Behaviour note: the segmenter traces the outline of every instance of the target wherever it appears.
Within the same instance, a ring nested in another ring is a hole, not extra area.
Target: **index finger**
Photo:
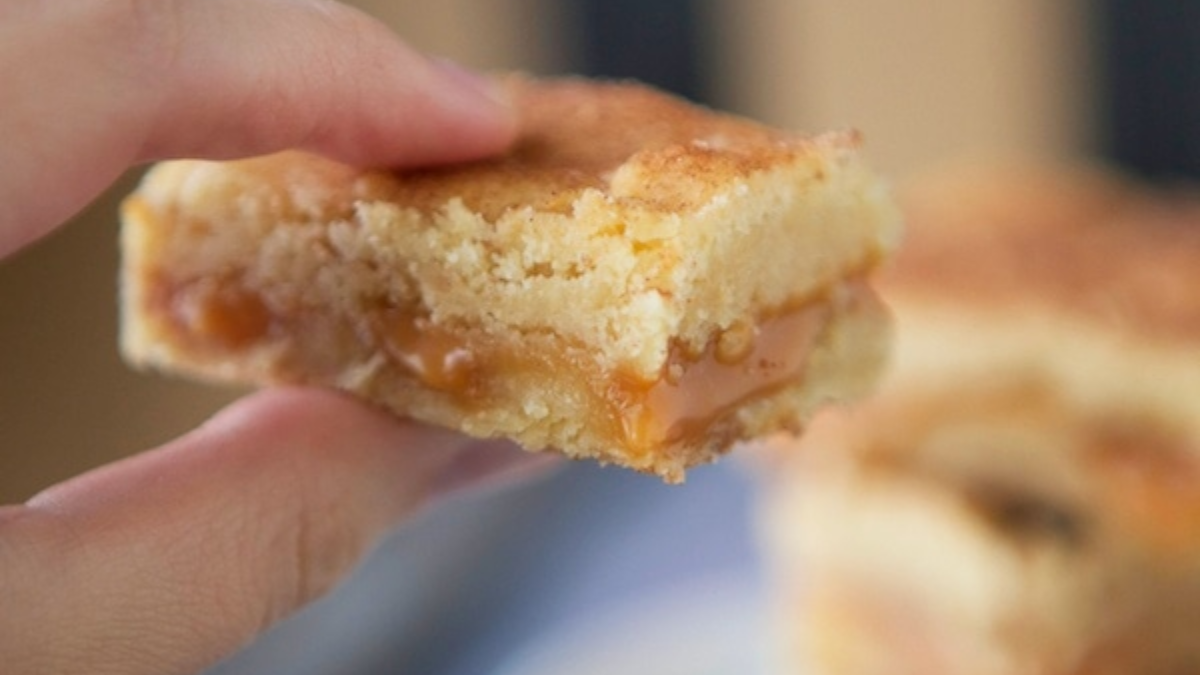
[[[486,81],[420,56],[375,20],[340,4],[319,0],[60,0],[0,0],[0,79],[7,103],[0,108],[0,138],[4,138],[6,158],[0,169],[0,256],[39,236],[78,210],[130,165],[141,161],[178,156],[221,158],[259,154],[291,147],[307,148],[356,164],[409,165],[466,160],[501,151],[516,133],[513,114]]]

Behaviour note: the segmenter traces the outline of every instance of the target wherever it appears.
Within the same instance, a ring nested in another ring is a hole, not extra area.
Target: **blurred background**
[[[871,161],[897,183],[937,164],[968,158],[995,160],[1099,158],[1156,179],[1179,180],[1200,172],[1200,5],[1153,0],[1030,0],[891,3],[874,0],[489,0],[443,0],[437,3],[360,0],[352,3],[377,16],[418,47],[480,69],[638,77],[696,100],[780,126],[808,131],[853,127],[863,130]],[[503,663],[537,663],[537,646],[647,594],[685,605],[708,593],[727,612],[751,618],[756,600],[754,542],[748,519],[753,480],[742,467],[729,463],[697,471],[682,488],[666,488],[655,480],[578,465],[526,489],[459,500],[395,536],[342,591],[273,633],[260,645],[217,670],[223,673],[334,672],[380,672],[462,673],[499,672]],[[69,476],[179,435],[234,397],[235,393],[128,371],[116,351],[116,209],[138,177],[135,170],[61,232],[0,265],[0,500],[14,502]],[[705,645],[703,625],[681,638]]]

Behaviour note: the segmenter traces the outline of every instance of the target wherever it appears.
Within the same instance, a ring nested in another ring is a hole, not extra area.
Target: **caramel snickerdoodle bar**
[[[554,448],[569,456],[622,465],[678,482],[688,467],[711,461],[737,441],[785,429],[798,430],[820,403],[857,396],[869,387],[881,365],[888,337],[886,317],[865,281],[898,238],[898,213],[879,179],[863,164],[854,132],[794,137],[630,83],[512,78],[505,82],[522,119],[519,141],[506,155],[488,161],[402,172],[358,169],[298,151],[230,162],[168,161],[153,168],[123,205],[123,352],[132,363],[222,381],[259,384],[292,383],[337,387],[409,417],[488,437],[508,437],[531,449]]]

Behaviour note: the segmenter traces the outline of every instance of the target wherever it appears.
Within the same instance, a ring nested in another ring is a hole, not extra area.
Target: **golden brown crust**
[[[923,177],[902,194],[902,206],[912,226],[905,245],[880,281],[898,292],[922,292],[980,306],[1031,305],[1105,325],[1108,329],[1171,341],[1194,341],[1200,338],[1200,250],[1200,196],[1149,189],[1112,174],[1087,168],[1057,169],[1024,166],[1006,169],[964,168]]]
[[[330,202],[326,217],[346,217],[355,200],[376,200],[400,204],[430,214],[455,199],[490,221],[513,209],[568,213],[585,190],[596,190],[612,200],[636,202],[639,208],[669,214],[692,211],[705,205],[732,181],[790,164],[805,155],[857,151],[861,141],[856,131],[834,132],[814,138],[786,134],[741,118],[717,113],[634,83],[563,79],[549,84],[514,76],[504,82],[520,115],[519,141],[509,152],[497,158],[451,166],[406,171],[399,175],[386,171],[356,172],[312,157],[294,156],[288,163],[304,165],[299,170],[320,172],[332,191],[343,198]],[[274,177],[285,184],[289,177],[281,173]]]

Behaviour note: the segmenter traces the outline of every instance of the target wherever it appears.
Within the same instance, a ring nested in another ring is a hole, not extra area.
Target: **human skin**
[[[175,441],[48,488],[24,504],[0,507],[0,665],[4,673],[102,673],[128,675],[196,672],[243,646],[270,625],[330,589],[390,529],[438,494],[528,469],[528,454],[392,418],[333,392],[285,388],[251,395]],[[0,256],[10,254],[60,226],[129,168],[157,159],[176,157],[234,158],[299,146],[355,164],[402,167],[466,160],[503,151],[515,134],[514,115],[485,79],[418,54],[369,17],[333,2],[297,0],[0,0]],[[37,452],[36,448],[4,448],[5,452]]]

